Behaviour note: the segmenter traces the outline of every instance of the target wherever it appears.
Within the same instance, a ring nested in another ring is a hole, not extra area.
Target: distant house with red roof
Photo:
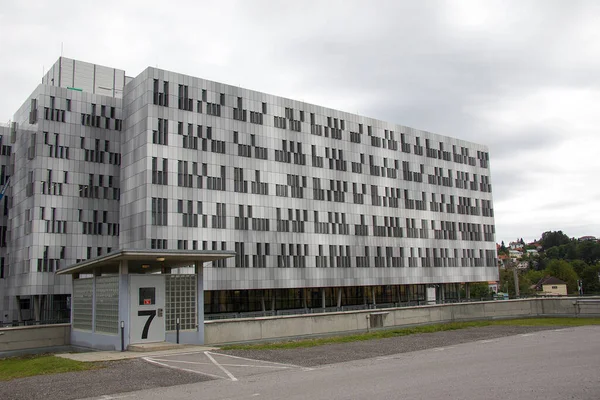
[[[522,245],[519,241],[509,242],[509,248],[515,250],[522,247]]]

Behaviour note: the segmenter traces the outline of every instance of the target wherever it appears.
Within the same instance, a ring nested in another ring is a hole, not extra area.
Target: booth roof
[[[121,261],[130,261],[154,263],[159,262],[166,267],[171,267],[199,262],[209,262],[229,258],[235,256],[235,251],[215,250],[161,250],[149,249],[145,250],[135,249],[122,249],[113,252],[77,263],[55,272],[58,275],[90,273],[95,269],[101,269],[104,267],[113,267]]]

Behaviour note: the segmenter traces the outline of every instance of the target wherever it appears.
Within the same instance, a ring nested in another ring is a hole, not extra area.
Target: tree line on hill
[[[569,237],[560,230],[544,232],[539,240],[527,245],[520,239],[524,253],[519,262],[528,262],[528,268],[519,271],[519,289],[521,295],[530,295],[536,293],[532,286],[538,283],[544,276],[553,276],[567,283],[568,294],[577,295],[579,290],[578,281],[581,281],[584,294],[600,294],[600,243],[596,240],[579,240]],[[507,293],[511,296],[515,296],[515,289],[513,271],[510,267],[500,270],[500,290]],[[509,255],[509,251],[503,243],[497,253]],[[538,254],[527,254],[528,249],[538,249]]]

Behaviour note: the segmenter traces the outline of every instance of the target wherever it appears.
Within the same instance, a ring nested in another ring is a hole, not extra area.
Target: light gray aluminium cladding
[[[205,291],[459,283],[498,279],[488,150],[485,146],[310,104],[149,67],[133,79],[121,70],[60,58],[15,116],[16,132],[12,141],[14,160],[10,215],[10,268],[5,268],[4,309],[13,308],[18,295],[71,294],[70,282],[51,273],[58,268],[120,248],[234,250],[237,257],[205,267]]]
[[[236,250],[237,259],[206,269],[206,290],[322,287],[484,281],[497,278],[492,201],[487,147],[364,117],[149,67],[125,86],[126,141],[122,147],[121,247],[152,247],[167,243],[168,247]]]

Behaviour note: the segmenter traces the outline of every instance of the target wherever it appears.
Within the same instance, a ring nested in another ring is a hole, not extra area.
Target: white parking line
[[[280,363],[271,361],[261,360],[251,359],[243,357],[230,355],[228,354],[216,353],[206,352],[204,353],[209,353],[214,354],[220,356],[227,357],[244,360],[246,361],[257,362],[263,362],[278,365],[284,366],[292,368],[298,368],[306,371],[310,371],[314,369],[309,367],[304,367],[292,364]]]
[[[221,363],[221,365],[231,367],[242,367],[263,368],[284,369],[291,369],[292,367],[285,366],[271,365],[255,365],[237,364]]]
[[[194,373],[220,379],[224,379],[238,382],[238,378],[230,371],[226,368],[233,367],[246,368],[258,370],[259,369],[266,370],[264,369],[279,370],[299,369],[303,371],[311,371],[315,369],[296,365],[263,360],[259,360],[207,351],[202,352],[190,352],[184,353],[163,355],[159,357],[142,357],[143,360],[160,366],[182,371]],[[201,370],[203,366],[215,366],[227,376],[221,376],[193,369],[194,366],[198,366]],[[193,355],[198,356],[197,361],[188,360],[180,360],[172,358],[184,355]],[[222,359],[217,361],[218,357],[226,357],[232,359],[229,362]],[[208,360],[202,359],[203,354]],[[179,366],[172,364],[179,364]]]
[[[169,368],[177,370],[189,372],[197,374],[204,375],[219,379],[226,379],[225,377],[211,374],[190,369],[178,367],[163,363],[164,362],[155,361],[154,359],[147,357],[143,357],[142,359],[150,363]]]
[[[153,358],[153,360],[163,362],[169,362],[186,364],[203,365],[215,365],[211,362],[202,362],[192,361],[176,360],[172,360],[168,359],[168,360],[156,358]]]
[[[229,378],[233,381],[237,381],[238,379],[225,368],[218,363],[210,354],[208,351],[205,351],[204,353],[213,363],[216,366],[229,376]]]
[[[248,367],[265,368],[284,369],[288,369],[292,368],[291,366],[269,365],[259,365],[241,364],[219,363],[223,366],[234,367]],[[156,358],[152,359],[156,361],[169,362],[186,364],[203,365],[212,365],[215,363],[198,362],[194,361],[174,360],[168,360]]]
[[[201,350],[195,350],[197,351],[178,352],[174,353],[162,354],[158,355],[158,357],[167,357],[185,355],[191,355],[202,354],[205,352]]]

